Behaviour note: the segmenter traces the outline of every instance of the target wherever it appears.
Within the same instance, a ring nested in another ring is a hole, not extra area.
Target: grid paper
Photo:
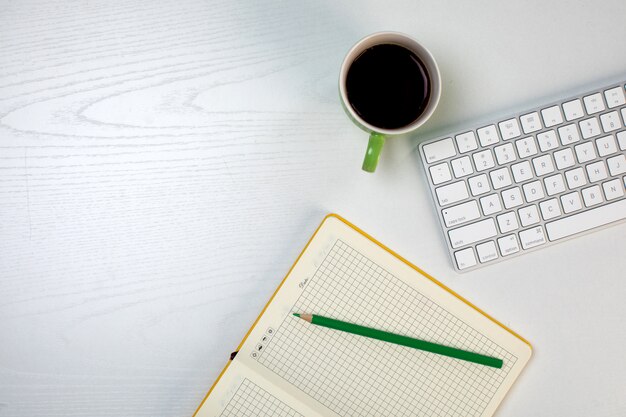
[[[260,417],[264,416],[271,417],[303,417],[303,416],[246,378],[242,383],[219,417]]]
[[[257,361],[340,416],[480,416],[517,360],[515,356],[361,254],[342,241],[338,239],[293,307],[292,312],[318,314],[502,358],[504,362],[502,370],[312,325],[290,315],[286,317]]]

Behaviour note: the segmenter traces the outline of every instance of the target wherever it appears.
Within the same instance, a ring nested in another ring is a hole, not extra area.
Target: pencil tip
[[[299,318],[300,318],[300,314],[298,313],[293,313],[293,315]]]

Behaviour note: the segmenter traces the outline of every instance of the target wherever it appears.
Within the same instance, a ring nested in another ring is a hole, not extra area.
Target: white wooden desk
[[[425,137],[462,122],[524,109],[626,73],[626,2],[462,1],[345,2],[148,0],[64,1],[0,0],[0,416],[19,416],[190,416],[233,350],[324,215],[332,210],[346,217],[528,338],[535,345],[535,356],[501,408],[497,416],[626,416],[626,224],[464,275],[453,273],[423,177],[416,149],[418,136],[389,140],[376,175],[360,171],[367,136],[348,121],[338,103],[338,68],[347,49],[364,35],[384,29],[406,32],[429,46],[440,65],[445,85],[439,109],[419,135]]]

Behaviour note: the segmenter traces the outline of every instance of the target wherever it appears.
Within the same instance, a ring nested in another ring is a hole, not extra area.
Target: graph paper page
[[[337,218],[331,216],[324,223],[291,272],[246,340],[237,358],[245,367],[271,384],[285,396],[321,415],[330,416],[491,416],[531,355],[529,345]],[[312,325],[293,316],[293,312],[317,314],[501,358],[504,362],[503,369],[498,369]]]

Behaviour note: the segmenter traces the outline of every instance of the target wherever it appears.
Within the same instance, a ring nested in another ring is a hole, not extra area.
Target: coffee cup
[[[412,132],[421,126],[430,118],[438,104],[441,93],[441,79],[439,69],[433,56],[424,46],[405,34],[394,32],[378,32],[363,38],[353,46],[347,54],[341,67],[339,82],[340,98],[345,111],[355,124],[370,134],[368,145],[362,168],[368,172],[374,172],[386,139],[395,136]]]

